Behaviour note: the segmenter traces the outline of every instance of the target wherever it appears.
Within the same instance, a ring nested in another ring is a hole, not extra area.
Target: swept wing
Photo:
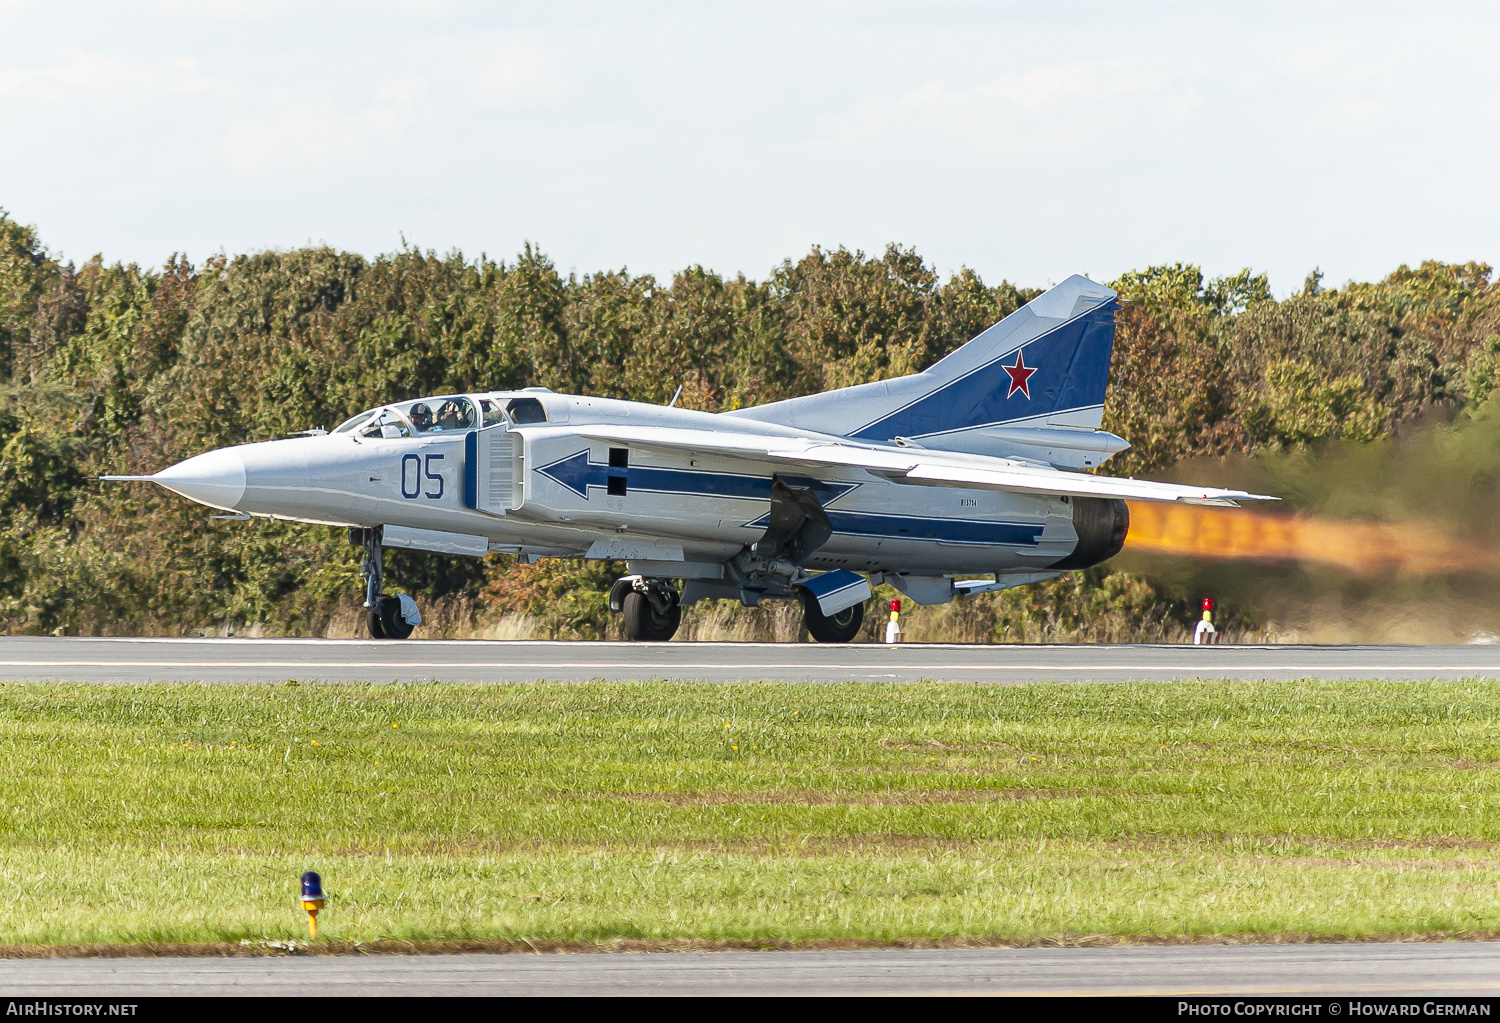
[[[675,452],[720,453],[748,456],[803,469],[820,466],[842,466],[863,469],[896,483],[969,489],[982,488],[1027,493],[1114,498],[1234,507],[1243,500],[1273,500],[1277,498],[1240,491],[1091,475],[998,457],[927,449],[914,446],[864,445],[798,438],[663,427],[602,425],[568,429],[524,428],[520,431],[541,436],[564,432],[591,439]]]

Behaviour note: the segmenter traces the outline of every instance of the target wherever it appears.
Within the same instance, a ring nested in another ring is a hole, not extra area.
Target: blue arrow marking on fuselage
[[[592,485],[603,488],[607,486],[607,464],[590,462],[588,450],[584,450],[536,469],[537,471],[588,500],[587,486]]]
[[[630,492],[648,492],[769,501],[772,489],[772,477],[764,476],[638,465],[632,465],[624,472]],[[593,461],[586,449],[538,468],[539,472],[587,500],[589,487],[606,488],[609,472],[607,463]],[[822,504],[827,505],[862,485],[858,483],[830,482],[784,474],[780,477],[790,486],[813,489]]]

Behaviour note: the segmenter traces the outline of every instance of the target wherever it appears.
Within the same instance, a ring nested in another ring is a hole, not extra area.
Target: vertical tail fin
[[[1076,274],[1032,301],[921,373],[735,411],[727,414],[870,441],[908,438],[929,447],[1003,454],[1017,448],[1019,430],[1057,435],[1061,448],[1069,447],[1067,434],[1097,430],[1101,422],[1113,340],[1116,293]],[[1086,442],[1094,457],[1075,463],[1094,465],[1126,445],[1116,438],[1105,442],[1096,435]],[[1047,460],[1075,465],[1066,457]]]

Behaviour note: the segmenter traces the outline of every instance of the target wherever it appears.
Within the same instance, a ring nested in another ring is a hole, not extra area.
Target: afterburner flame
[[[1358,574],[1446,574],[1495,570],[1500,564],[1495,550],[1453,538],[1433,523],[1379,523],[1294,516],[1258,514],[1246,510],[1132,501],[1126,549],[1192,556],[1196,558],[1316,562],[1336,565]]]

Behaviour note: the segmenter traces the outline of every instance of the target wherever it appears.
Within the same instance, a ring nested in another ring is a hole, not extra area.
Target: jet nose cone
[[[235,511],[246,490],[246,468],[240,454],[233,449],[219,449],[192,457],[156,473],[151,479],[170,490],[198,503],[225,510]]]

